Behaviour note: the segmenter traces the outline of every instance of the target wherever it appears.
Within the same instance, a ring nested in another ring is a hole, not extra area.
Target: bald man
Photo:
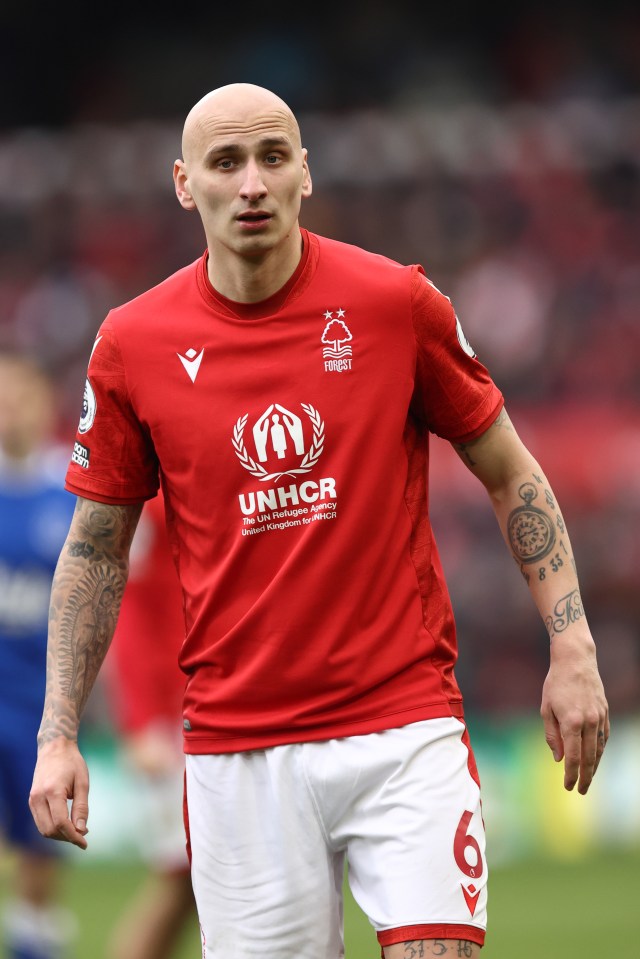
[[[182,589],[186,636],[178,659],[186,678],[182,715],[186,761],[185,824],[205,959],[247,956],[283,959],[336,959],[343,954],[341,891],[345,859],[354,896],[368,916],[387,959],[415,956],[478,957],[486,929],[487,871],[479,782],[454,671],[457,654],[454,618],[428,516],[428,433],[449,439],[463,462],[486,487],[506,542],[533,596],[551,639],[550,669],[541,694],[545,734],[556,761],[564,759],[565,787],[587,793],[609,734],[608,708],[580,595],[566,524],[543,470],[522,444],[504,408],[504,399],[467,340],[452,306],[416,264],[407,266],[300,228],[300,205],[312,193],[308,160],[294,115],[279,96],[250,84],[231,84],[208,94],[191,109],[184,126],[182,156],[173,167],[179,204],[201,217],[208,247],[201,258],[105,317],[90,357],[83,407],[66,485],[79,498],[50,599],[49,672],[30,807],[42,834],[87,848],[88,775],[76,741],[82,710],[105,654],[127,575],[127,556],[142,504],[163,486],[168,531]]]
[[[183,134],[183,158],[174,164],[174,182],[178,200],[185,209],[198,211],[202,220],[209,253],[208,278],[216,291],[231,300],[243,303],[263,301],[281,289],[292,276],[301,259],[302,241],[298,218],[302,199],[312,194],[306,149],[302,148],[297,121],[286,104],[269,91],[247,84],[233,84],[212,92],[197,103],[187,116]]]

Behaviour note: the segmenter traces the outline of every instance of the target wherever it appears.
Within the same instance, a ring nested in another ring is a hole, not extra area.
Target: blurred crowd
[[[581,576],[585,606],[599,638],[601,664],[614,715],[636,711],[640,696],[640,594],[637,571],[640,566],[640,235],[640,98],[628,95],[605,99],[580,93],[544,105],[521,101],[499,105],[478,98],[455,104],[402,102],[392,109],[305,110],[299,116],[317,191],[302,210],[303,226],[407,262],[421,262],[434,283],[451,298],[469,340],[506,395],[508,408],[529,445],[545,465],[568,522]],[[33,354],[51,371],[58,385],[62,414],[59,438],[69,443],[78,418],[87,361],[95,333],[106,312],[200,255],[205,247],[199,223],[179,208],[171,186],[171,166],[180,149],[181,122],[150,120],[117,125],[78,124],[59,130],[25,127],[0,136],[0,342]],[[517,570],[511,564],[484,494],[435,439],[432,511],[465,651],[460,679],[470,710],[500,714],[536,709],[547,657],[547,636]]]

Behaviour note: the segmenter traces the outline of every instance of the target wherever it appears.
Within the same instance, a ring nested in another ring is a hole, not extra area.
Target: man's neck
[[[209,248],[208,275],[211,284],[218,293],[232,301],[240,303],[255,303],[268,299],[284,286],[293,274],[299,264],[303,246],[299,226],[283,246],[271,249],[261,256],[253,258],[248,257],[244,258],[237,255],[227,256]]]

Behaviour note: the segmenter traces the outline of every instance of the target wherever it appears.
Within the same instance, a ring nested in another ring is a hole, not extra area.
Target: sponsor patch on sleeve
[[[77,441],[76,440],[71,458],[72,462],[84,469],[88,469],[90,460],[90,449]]]

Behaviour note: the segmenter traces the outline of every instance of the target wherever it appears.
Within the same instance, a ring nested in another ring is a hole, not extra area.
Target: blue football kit
[[[56,563],[70,524],[77,498],[63,489],[63,477],[68,457],[54,449],[39,452],[18,465],[0,454],[0,830],[12,844],[55,855],[57,844],[42,839],[35,826],[27,803],[36,760],[36,738],[41,719],[44,699],[48,611],[51,585]]]

